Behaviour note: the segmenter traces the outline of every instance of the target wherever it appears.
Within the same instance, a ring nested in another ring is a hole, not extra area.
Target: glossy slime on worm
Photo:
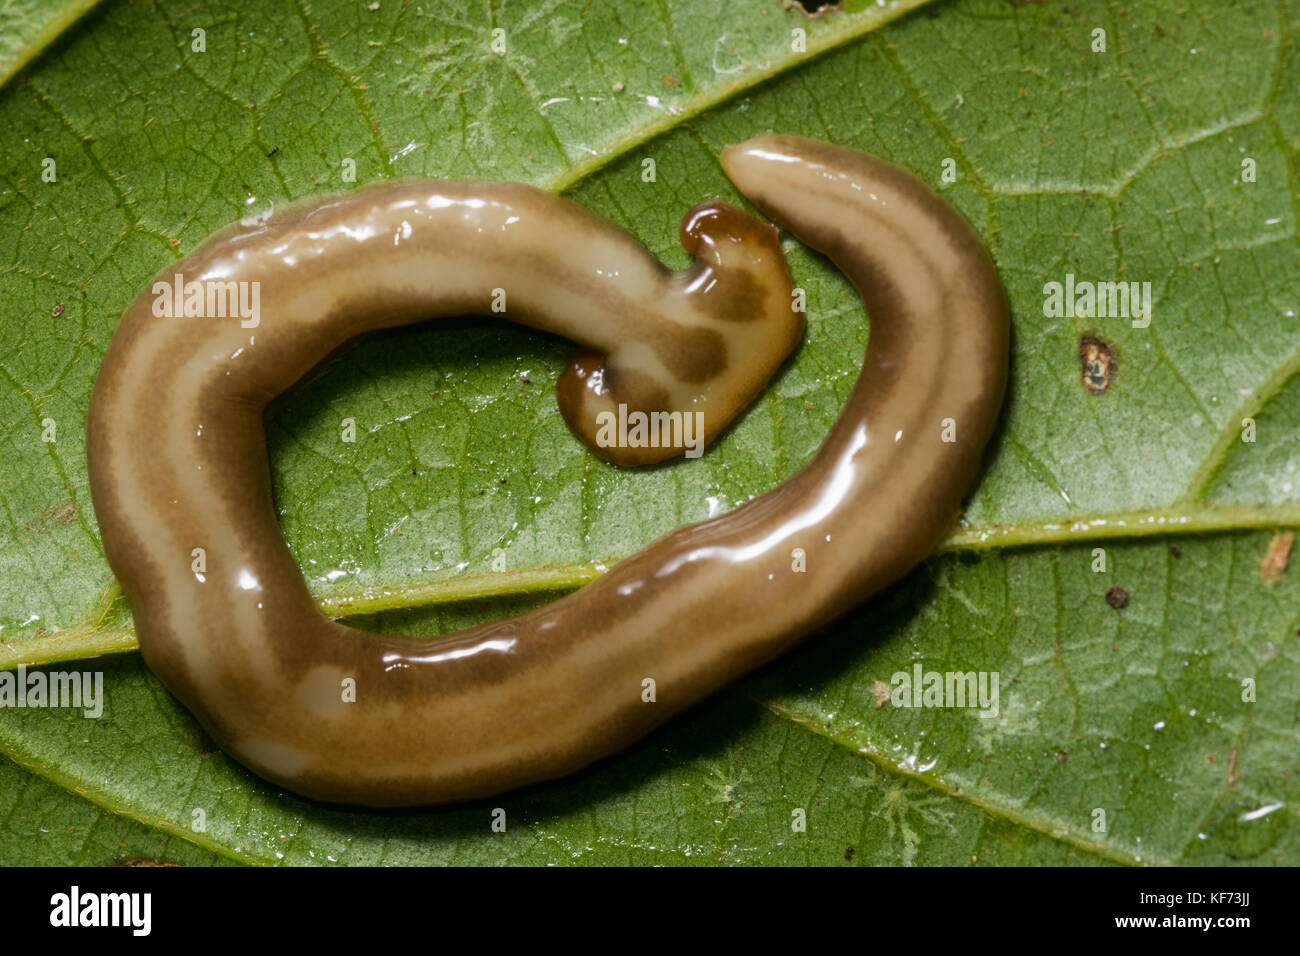
[[[362,332],[439,316],[489,312],[493,288],[508,289],[508,318],[582,343],[557,387],[566,421],[593,450],[626,465],[678,455],[682,448],[608,448],[595,442],[596,414],[616,408],[704,412],[710,440],[761,389],[802,335],[775,230],[719,201],[698,206],[682,221],[682,243],[697,261],[683,272],[669,272],[630,236],[568,202],[519,184],[432,181],[380,186],[237,225],[208,241],[171,269],[186,279],[261,282],[261,322],[253,329],[230,319],[158,319],[147,291],[129,307],[106,356],[93,393],[88,426],[91,489],[107,556],[130,601],[145,661],[229,753],[262,776],[310,798],[373,805],[425,804],[477,797],[568,774],[629,744],[681,710],[785,650],[920,563],[953,526],[996,422],[1006,383],[1009,326],[1006,297],[987,251],[955,209],[902,169],[854,150],[773,135],[730,147],[721,158],[728,176],[761,211],[843,269],[864,298],[872,325],[863,370],[837,422],[810,463],[776,489],[714,519],[671,531],[565,599],[516,617],[428,640],[388,636],[346,627],[321,616],[275,523],[262,415],[265,405],[339,345]],[[641,699],[644,679],[656,681],[656,701]],[[804,551],[806,572],[792,572],[793,550]],[[355,702],[343,700],[346,678],[355,680]]]

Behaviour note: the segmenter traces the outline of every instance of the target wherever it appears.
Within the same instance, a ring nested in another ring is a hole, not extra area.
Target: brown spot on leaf
[[[76,520],[78,512],[75,503],[70,502],[62,504],[55,504],[45,510],[37,521],[26,526],[28,530],[45,530],[53,526],[70,522]]]
[[[1227,771],[1227,782],[1229,786],[1235,785],[1238,780],[1237,772],[1238,754],[1238,749],[1235,745],[1230,752]]]
[[[1114,350],[1106,343],[1100,339],[1090,335],[1085,335],[1080,339],[1079,356],[1083,383],[1088,390],[1094,394],[1101,394],[1108,389],[1113,377],[1115,362]]]
[[[877,681],[873,684],[872,691],[873,697],[878,708],[883,706],[890,701],[890,686],[881,681]]]
[[[1259,560],[1260,574],[1262,580],[1268,582],[1277,580],[1286,572],[1294,541],[1294,532],[1284,532],[1276,535],[1272,538],[1264,557]]]
[[[1130,600],[1130,593],[1124,588],[1117,586],[1113,586],[1106,591],[1105,598],[1107,604],[1112,608],[1118,610],[1126,608]]]
[[[1061,749],[1056,752],[1055,759],[1057,763],[1064,763],[1068,755],[1068,751],[1064,749]]]
[[[52,316],[57,318],[65,311],[65,303],[57,303],[52,310]]]

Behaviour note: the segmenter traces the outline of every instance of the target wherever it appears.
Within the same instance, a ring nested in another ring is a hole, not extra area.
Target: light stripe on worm
[[[426,804],[477,797],[568,774],[629,744],[682,709],[777,655],[922,561],[953,525],[997,419],[1006,381],[1009,318],[1005,295],[987,251],[959,214],[910,174],[859,152],[789,137],[765,137],[725,150],[722,165],[741,191],[776,222],[831,258],[863,293],[872,325],[863,371],[840,417],[811,463],[774,490],[723,515],[662,536],[575,594],[527,614],[449,635],[416,640],[365,632],[329,621],[318,612],[275,523],[262,419],[264,406],[337,346],[363,331],[441,315],[488,311],[492,288],[508,290],[508,317],[582,342],[577,366],[605,366],[601,388],[569,369],[559,386],[566,419],[590,445],[594,412],[618,403],[705,410],[711,436],[757,393],[798,339],[802,323],[790,307],[790,281],[771,229],[721,203],[698,207],[683,223],[683,244],[701,258],[685,273],[668,273],[628,236],[566,202],[518,185],[434,182],[377,187],[233,228],[207,242],[168,273],[261,282],[261,324],[244,330],[236,320],[157,318],[148,291],[128,309],[97,378],[88,424],[90,482],[105,549],[130,601],[144,659],[228,752],[263,777],[314,799],[376,805]],[[192,550],[206,550],[206,571],[192,571]],[[793,549],[803,549],[807,572],[792,571]],[[656,681],[655,702],[641,699],[646,678]],[[355,702],[342,699],[346,678],[355,680]]]

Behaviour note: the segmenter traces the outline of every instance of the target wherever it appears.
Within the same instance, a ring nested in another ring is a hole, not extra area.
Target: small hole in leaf
[[[809,18],[819,17],[824,14],[841,9],[843,0],[782,0],[783,9],[788,10],[792,8],[797,9]]]

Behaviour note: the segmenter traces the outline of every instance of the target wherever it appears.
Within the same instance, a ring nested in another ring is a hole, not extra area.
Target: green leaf
[[[113,814],[80,797],[76,786],[65,790],[36,775],[27,772],[5,758],[0,758],[0,819],[4,819],[4,837],[0,850],[0,864],[7,866],[211,865],[226,862],[221,856],[133,820]]]
[[[1300,863],[1295,766],[1300,705],[1300,605],[1295,571],[1265,582],[1257,566],[1276,528],[1300,525],[1300,272],[1296,229],[1300,203],[1300,4],[1253,2],[1193,10],[1162,0],[1126,10],[963,0],[895,19],[909,5],[856,4],[812,21],[776,2],[571,5],[442,12],[381,0],[377,9],[288,3],[228,12],[209,4],[105,4],[0,92],[0,596],[0,666],[61,661],[133,648],[129,611],[104,562],[86,486],[82,424],[93,376],[122,309],[154,271],[247,210],[341,188],[341,161],[353,158],[361,181],[413,174],[521,179],[559,190],[632,231],[674,267],[687,259],[674,242],[681,213],[710,194],[739,201],[715,162],[721,146],[770,129],[844,142],[900,162],[943,190],[987,238],[1014,304],[1012,390],[983,480],[945,552],[810,644],[626,752],[570,780],[476,804],[406,813],[356,813],[306,803],[256,780],[218,752],[132,653],[76,666],[105,671],[106,713],[0,709],[0,750],[23,769],[0,767],[30,801],[0,826],[0,861],[117,860],[112,844],[185,862],[444,862],[1267,863]],[[704,459],[629,474],[593,459],[563,427],[550,389],[571,347],[503,324],[448,323],[369,340],[283,400],[267,424],[281,524],[324,609],[388,630],[424,634],[516,612],[582,583],[668,528],[724,510],[774,486],[811,456],[855,381],[869,326],[856,294],[825,260],[788,241],[791,272],[809,296],[809,333],[793,362]],[[925,670],[998,672],[1000,714],[876,704],[878,688],[920,663]],[[1044,285],[1066,277],[1152,283],[1153,320],[1045,318]],[[1114,378],[1102,395],[1083,387],[1078,349],[1085,334],[1104,339],[1115,352]],[[57,835],[22,849],[40,818],[120,827],[103,841]],[[338,441],[343,417],[363,425],[355,445]],[[506,834],[488,829],[495,806],[508,810]],[[1106,604],[1111,586],[1130,592],[1127,608]],[[807,30],[807,53],[791,51],[794,29]],[[44,158],[56,160],[57,182],[41,181]],[[1091,52],[1095,29],[1106,30],[1107,53]]]

